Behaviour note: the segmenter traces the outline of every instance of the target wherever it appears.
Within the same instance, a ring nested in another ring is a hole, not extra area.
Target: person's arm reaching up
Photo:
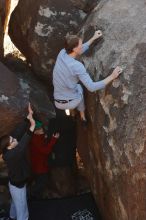
[[[118,77],[122,71],[123,70],[119,67],[116,67],[110,76],[107,77],[103,80],[96,82],[94,82],[86,71],[86,70],[82,64],[82,66],[80,65],[77,71],[78,71],[79,74],[77,74],[79,78],[79,79],[87,89],[91,92],[92,92],[105,88],[105,86],[109,84],[112,81]]]
[[[27,118],[30,123],[29,130],[28,128],[27,132],[24,133],[17,146],[11,150],[11,154],[8,155],[11,157],[12,157],[16,155],[16,153],[18,153],[22,154],[24,152],[28,145],[31,138],[33,132],[35,128],[35,120],[33,118],[33,112],[31,108],[30,104],[29,102],[28,109],[28,113]]]
[[[97,32],[96,30],[92,38],[91,38],[85,43],[88,43],[89,46],[97,39],[101,37],[102,35],[102,31],[101,30],[97,30]]]
[[[118,77],[122,72],[122,68],[118,66],[117,66],[112,73],[112,74],[107,77],[103,80],[105,84],[106,85],[107,85],[112,81]]]
[[[82,54],[88,50],[90,45],[97,39],[101,37],[102,36],[102,32],[99,30],[97,32],[96,30],[92,38],[90,38],[87,42],[82,45]]]
[[[27,118],[30,122],[30,126],[29,129],[32,133],[34,131],[35,127],[35,120],[33,118],[33,112],[30,104],[29,102],[28,109],[28,113]]]
[[[51,139],[48,143],[47,146],[41,146],[37,147],[38,152],[44,154],[49,154],[52,150],[53,147],[60,135],[58,134],[60,133],[57,133],[53,134],[53,135]]]

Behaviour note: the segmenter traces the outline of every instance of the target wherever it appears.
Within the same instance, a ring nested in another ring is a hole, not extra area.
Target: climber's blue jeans
[[[26,194],[26,184],[24,187],[20,188],[19,188],[15,186],[10,183],[9,184],[9,188],[12,199],[10,209],[10,217],[14,219],[21,220],[28,220],[29,216],[27,203]]]

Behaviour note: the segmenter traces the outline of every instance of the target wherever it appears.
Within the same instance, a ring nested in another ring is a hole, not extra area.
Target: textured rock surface
[[[50,79],[52,71],[51,71],[57,55],[59,51],[63,46],[64,40],[64,36],[68,33],[76,33],[79,29],[79,25],[82,22],[85,15],[77,10],[73,5],[70,0],[61,0],[63,1],[53,0],[50,1],[46,0],[34,0],[26,1],[20,0],[17,6],[12,14],[10,21],[10,26],[9,33],[11,38],[13,42],[17,47],[24,55],[31,64],[34,71],[41,79]]]
[[[3,50],[3,42],[4,34],[6,26],[8,15],[10,8],[10,6],[11,0],[0,0],[0,58],[4,57],[3,56],[4,51]]]
[[[97,0],[71,0],[75,6],[76,7],[82,10],[87,13],[88,13],[96,6],[99,1]]]
[[[88,131],[80,130],[79,137],[79,145],[85,146],[79,149],[84,161],[95,197],[101,212],[104,220],[145,220],[146,218],[146,124],[146,32],[146,5],[145,0],[138,1],[136,0],[112,0],[106,1],[103,0],[88,18],[84,27],[82,30],[85,34],[85,40],[95,27],[103,29],[104,39],[98,45],[91,49],[89,53],[84,58],[84,62],[94,80],[107,76],[111,69],[117,65],[123,66],[123,73],[120,78],[106,88],[106,90],[91,94],[86,93],[86,97],[87,113],[90,121]],[[85,152],[85,147],[88,152]]]
[[[53,107],[49,100],[49,98],[46,91],[43,86],[31,77],[24,73],[22,74],[19,73],[18,76],[17,76],[3,65],[4,64],[0,63],[0,115],[0,120],[1,124],[0,131],[0,136],[1,136],[12,130],[16,124],[26,116],[27,112],[27,105],[29,100],[30,100],[36,111],[47,118],[47,117],[51,117],[55,116],[54,108]]]

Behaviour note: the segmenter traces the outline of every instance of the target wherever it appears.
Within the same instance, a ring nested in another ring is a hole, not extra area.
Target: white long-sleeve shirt
[[[77,88],[77,84],[78,84],[80,80],[86,88],[90,91],[92,92],[105,88],[105,84],[103,80],[94,83],[90,76],[87,72],[83,64],[74,58],[70,56],[67,54],[65,49],[62,49],[58,55],[55,66],[53,71],[53,75],[54,95],[54,99],[65,100],[74,99],[79,97],[80,96],[79,92]],[[84,53],[89,47],[88,43],[84,43],[86,44],[83,44],[82,53]]]

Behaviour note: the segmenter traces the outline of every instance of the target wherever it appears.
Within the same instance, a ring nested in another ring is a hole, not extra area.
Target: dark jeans
[[[44,189],[46,189],[48,182],[48,174],[46,173],[42,173],[44,174],[35,175],[34,180],[34,185],[32,187],[32,196],[36,198],[38,198],[38,199],[43,197]]]

